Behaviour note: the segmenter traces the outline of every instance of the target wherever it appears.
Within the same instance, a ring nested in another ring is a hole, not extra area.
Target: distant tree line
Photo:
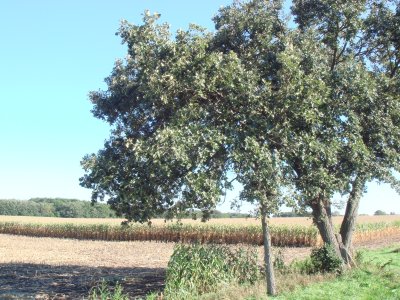
[[[275,214],[274,213],[274,217],[310,217],[312,216],[310,212],[300,212],[288,211],[286,212],[279,212]]]
[[[116,213],[106,204],[102,203],[95,203],[93,206],[92,202],[73,199],[53,198],[33,198],[28,200],[0,200],[0,215],[19,216],[32,216],[51,217],[74,218],[113,218],[117,217]],[[252,217],[247,213],[231,212],[227,213],[216,210],[211,211],[211,218],[243,218]],[[201,218],[202,211],[195,211],[182,213],[179,217],[183,219],[190,218]],[[164,218],[166,215],[159,215],[158,218]]]
[[[292,211],[281,211],[283,212],[279,212],[273,215],[275,217],[312,217],[312,213],[309,211],[298,211],[300,212]],[[330,214],[333,216],[340,216],[340,212],[338,211],[334,211]]]
[[[107,204],[97,203],[93,205],[89,201],[85,201],[73,199],[51,198],[34,198],[29,200],[0,200],[0,215],[25,216],[57,217],[72,218],[111,218],[116,217],[115,211],[114,213]]]
[[[220,218],[246,218],[255,217],[250,213],[230,212],[223,212],[214,209],[210,211],[210,217],[211,219]],[[188,210],[188,211],[178,214],[177,217],[183,219],[191,218],[196,219],[201,219],[203,214],[204,213],[200,210]],[[166,214],[163,214],[158,217],[165,218]]]
[[[381,210],[376,210],[378,211],[375,211],[374,215],[388,215],[385,211]],[[390,215],[394,215],[397,213],[393,212],[390,212]]]

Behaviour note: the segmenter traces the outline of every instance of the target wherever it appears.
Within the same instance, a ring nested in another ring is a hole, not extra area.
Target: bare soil
[[[88,296],[90,289],[104,279],[111,287],[119,282],[132,299],[143,296],[151,291],[162,291],[164,283],[166,266],[174,248],[174,243],[140,242],[115,242],[75,240],[48,238],[38,238],[0,234],[0,299],[83,299]],[[398,243],[400,244],[400,232],[389,237],[378,238],[372,241],[356,242],[356,248],[378,248]],[[287,263],[295,259],[302,259],[309,255],[311,248],[280,248],[284,258]],[[259,247],[260,255],[263,249]],[[280,249],[276,247],[275,252]]]

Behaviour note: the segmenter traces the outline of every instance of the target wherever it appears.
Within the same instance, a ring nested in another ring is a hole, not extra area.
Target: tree
[[[93,115],[109,122],[113,127],[111,138],[97,155],[86,156],[82,163],[87,173],[80,181],[83,186],[93,189],[93,200],[102,199],[107,195],[111,206],[129,220],[145,222],[165,211],[170,218],[183,211],[201,209],[203,213],[203,219],[207,219],[221,197],[232,185],[228,172],[233,172],[243,187],[240,197],[245,201],[259,202],[264,236],[266,268],[268,272],[268,292],[275,295],[275,287],[270,250],[271,246],[267,218],[280,204],[280,195],[284,181],[281,170],[283,166],[278,153],[259,132],[264,122],[259,116],[260,103],[256,84],[257,80],[251,71],[246,69],[235,53],[213,50],[213,36],[197,26],[191,26],[188,31],[178,31],[175,39],[171,39],[167,24],[157,25],[158,16],[146,13],[142,25],[138,26],[123,22],[119,34],[128,47],[128,57],[125,62],[117,61],[112,74],[107,80],[108,91],[91,92],[90,98],[94,104]],[[247,122],[250,115],[254,122]],[[265,22],[275,22],[272,18]]]
[[[338,109],[335,117],[337,124],[329,126],[337,133],[339,147],[336,155],[339,159],[322,167],[328,178],[336,178],[338,185],[331,190],[349,195],[344,218],[340,230],[340,235],[335,237],[330,229],[332,225],[330,219],[331,204],[328,198],[333,193],[321,193],[308,201],[313,209],[314,221],[319,228],[324,241],[334,245],[347,263],[351,263],[351,240],[361,196],[365,189],[366,182],[375,179],[391,183],[396,188],[399,184],[392,174],[392,170],[399,170],[399,71],[399,1],[328,1],[300,0],[293,3],[292,11],[301,32],[314,31],[318,33],[317,39],[328,52],[329,74],[324,80],[331,90],[329,109]]]
[[[397,185],[391,170],[399,170],[400,126],[398,55],[398,1],[396,13],[383,1],[322,1],[312,0],[294,1],[292,11],[298,28],[289,28],[283,16],[281,1],[252,0],[244,2],[236,1],[231,5],[221,9],[215,17],[216,32],[212,34],[192,24],[188,31],[178,31],[173,40],[166,24],[158,25],[158,15],[145,14],[143,24],[139,26],[123,22],[118,33],[129,49],[126,61],[117,61],[112,73],[106,80],[108,90],[90,93],[95,117],[105,120],[113,127],[111,137],[100,152],[85,157],[82,164],[87,174],[81,179],[81,185],[93,189],[93,201],[107,197],[112,207],[130,220],[145,222],[165,211],[170,218],[186,210],[201,209],[205,220],[227,189],[232,187],[231,173],[243,186],[240,199],[259,204],[263,229],[269,294],[275,294],[271,264],[267,216],[277,210],[287,192],[293,190],[298,206],[311,208],[314,221],[325,243],[331,244],[344,263],[351,264],[351,240],[359,202],[367,181],[375,179]],[[349,197],[340,234],[336,236],[332,221],[332,196],[338,192]],[[390,25],[390,31],[379,18],[383,12]]]
[[[375,211],[374,215],[387,215],[387,213],[381,210],[376,210],[378,211]]]

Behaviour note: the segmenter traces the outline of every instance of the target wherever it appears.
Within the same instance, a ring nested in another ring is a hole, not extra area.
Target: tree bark
[[[353,253],[352,240],[353,233],[355,229],[356,221],[358,214],[358,210],[361,197],[365,186],[366,181],[362,176],[357,176],[353,183],[352,191],[350,193],[347,203],[345,213],[340,229],[340,233],[343,244],[349,254],[352,256]],[[350,263],[354,264],[354,261],[351,259]]]
[[[354,263],[351,254],[345,246],[343,245],[341,235],[335,233],[334,227],[331,216],[331,206],[329,200],[316,199],[311,203],[313,218],[313,222],[317,227],[324,243],[331,245],[334,249],[338,257],[342,259],[343,267],[351,267]]]
[[[311,205],[312,209],[313,221],[317,227],[324,243],[329,244],[334,248],[338,256],[341,257],[341,255],[339,243],[335,234],[333,225],[331,217],[331,209],[329,200],[323,200],[318,198],[313,201]]]
[[[263,234],[264,256],[264,261],[266,273],[267,293],[272,296],[276,295],[276,289],[274,272],[272,258],[271,244],[271,240],[269,228],[267,218],[267,208],[264,202],[260,203],[261,209],[261,218]]]

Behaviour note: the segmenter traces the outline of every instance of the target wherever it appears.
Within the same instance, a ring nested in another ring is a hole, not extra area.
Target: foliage
[[[130,300],[129,296],[123,293],[123,289],[120,284],[117,283],[114,288],[110,288],[105,280],[104,280],[96,286],[91,289],[89,295],[89,300]]]
[[[290,212],[279,212],[274,215],[274,217],[310,217],[312,216],[311,213],[307,212],[298,212],[292,211]]]
[[[299,286],[293,291],[288,291],[281,294],[277,299],[308,299],[389,299],[398,299],[400,296],[400,256],[392,250],[396,249],[392,247],[384,249],[363,251],[362,257],[363,261],[356,269],[346,272],[333,280],[326,281],[318,283],[310,284],[306,286]]]
[[[275,213],[280,205],[292,195],[290,204],[311,208],[314,220],[325,242],[334,245],[336,252],[350,255],[351,241],[358,204],[368,181],[375,179],[392,184],[395,188],[400,186],[392,171],[400,169],[400,112],[399,99],[400,49],[399,36],[400,4],[398,0],[349,1],[293,0],[291,13],[296,26],[290,27],[285,20],[282,1],[237,1],[220,9],[214,18],[216,32],[209,33],[195,25],[172,36],[167,24],[158,24],[159,15],[145,13],[142,26],[123,21],[118,34],[127,48],[127,59],[117,61],[111,75],[106,79],[107,89],[90,93],[94,116],[107,121],[113,127],[111,137],[99,153],[86,156],[81,163],[86,173],[81,179],[81,185],[93,190],[92,201],[102,200],[107,196],[112,207],[130,220],[145,222],[165,212],[171,217],[189,209],[201,209],[204,220],[236,179],[243,187],[239,199],[267,206],[269,214]],[[340,233],[343,245],[336,238],[331,220],[332,198],[336,192],[348,196],[346,211]]]
[[[295,260],[289,265],[284,265],[283,257],[278,255],[275,261],[277,268],[281,274],[288,274],[297,273],[305,275],[315,274],[320,273],[341,273],[342,269],[342,265],[341,260],[337,255],[333,247],[326,243],[324,246],[312,249],[310,257],[305,259],[301,261]]]
[[[259,88],[254,84],[258,81],[233,52],[225,53],[219,50],[213,50],[215,43],[213,36],[197,26],[192,26],[186,31],[178,31],[173,39],[166,24],[158,25],[158,16],[145,12],[142,25],[133,25],[123,21],[118,33],[128,48],[128,58],[124,61],[118,61],[111,75],[106,79],[108,91],[91,92],[90,98],[94,105],[93,112],[96,117],[108,121],[113,127],[111,138],[97,155],[88,155],[81,161],[86,173],[81,179],[81,185],[93,189],[93,202],[108,195],[110,206],[130,220],[144,222],[166,211],[168,218],[188,209],[201,209],[206,220],[226,190],[232,188],[232,181],[238,181],[245,187],[240,198],[252,202],[268,199],[271,214],[281,201],[277,196],[284,182],[281,172],[282,164],[278,153],[255,129],[270,125],[262,120],[258,121],[260,112],[263,108],[255,91]],[[271,19],[264,18],[267,27],[276,21],[271,15]],[[254,125],[245,120],[248,116],[254,116]],[[228,176],[231,171],[238,176],[233,180]],[[263,11],[268,11],[269,7],[263,7]]]
[[[279,250],[274,254],[274,260],[273,265],[276,270],[283,271],[285,268],[284,257],[282,252],[281,249],[277,249]]]
[[[247,213],[231,212],[223,212],[213,209],[215,210],[210,210],[210,218],[214,219],[227,218],[248,218],[252,217],[251,214]],[[179,219],[201,219],[203,212],[200,210],[186,210],[188,211],[180,212],[176,217]],[[164,218],[168,218],[168,215],[169,214],[165,213],[157,217]]]
[[[172,256],[168,265],[165,292],[167,298],[172,296],[175,298],[199,295],[209,292],[215,291],[222,285],[231,284],[235,282],[241,284],[253,284],[258,281],[261,277],[260,271],[257,264],[257,253],[255,249],[251,250],[238,249],[234,250],[225,246],[207,245],[187,245],[179,244],[175,248]]]
[[[320,43],[322,52],[312,58],[306,55],[304,65],[313,69],[318,65],[322,67],[321,80],[329,93],[324,95],[321,90],[315,99],[327,101],[316,109],[321,114],[311,123],[320,127],[313,132],[311,126],[303,133],[310,136],[311,144],[320,145],[316,149],[311,146],[307,152],[312,156],[307,163],[296,153],[292,156],[297,175],[296,186],[303,202],[312,207],[315,222],[319,229],[325,242],[334,245],[337,253],[347,253],[343,257],[346,261],[351,247],[351,237],[360,199],[365,190],[366,182],[375,179],[391,183],[394,187],[398,186],[398,181],[391,172],[400,168],[398,157],[400,137],[399,126],[399,57],[400,45],[398,41],[400,1],[344,1],[294,0],[292,11],[301,34],[313,36],[313,43]],[[348,196],[347,206],[340,233],[342,244],[335,237],[331,222],[332,196],[336,191]]]
[[[323,272],[321,273],[330,272],[340,272],[342,267],[341,260],[337,255],[335,251],[331,245],[327,244],[319,248],[314,248],[311,253],[311,261],[313,268],[313,272]]]
[[[287,267],[291,269],[289,273],[282,273],[277,271],[279,296],[273,299],[283,300],[312,299],[318,300],[343,299],[399,299],[400,295],[400,266],[399,245],[388,248],[375,250],[363,250],[361,261],[357,268],[343,272],[340,276],[330,273],[309,275],[298,268],[293,268],[292,264]],[[206,300],[229,299],[236,300],[247,299],[251,300],[271,299],[265,295],[265,287],[261,281],[257,284],[249,286],[242,286],[231,284],[227,287],[222,287],[215,292],[205,294],[200,297],[193,297],[191,298]]]
[[[100,203],[92,204],[87,201],[82,201],[73,199],[49,198],[34,198],[27,201],[19,200],[0,200],[0,215],[23,216],[59,217],[68,218],[106,218],[115,217],[115,213],[110,208],[107,204]]]
[[[378,210],[374,212],[374,215],[387,215],[387,213],[381,210]]]

